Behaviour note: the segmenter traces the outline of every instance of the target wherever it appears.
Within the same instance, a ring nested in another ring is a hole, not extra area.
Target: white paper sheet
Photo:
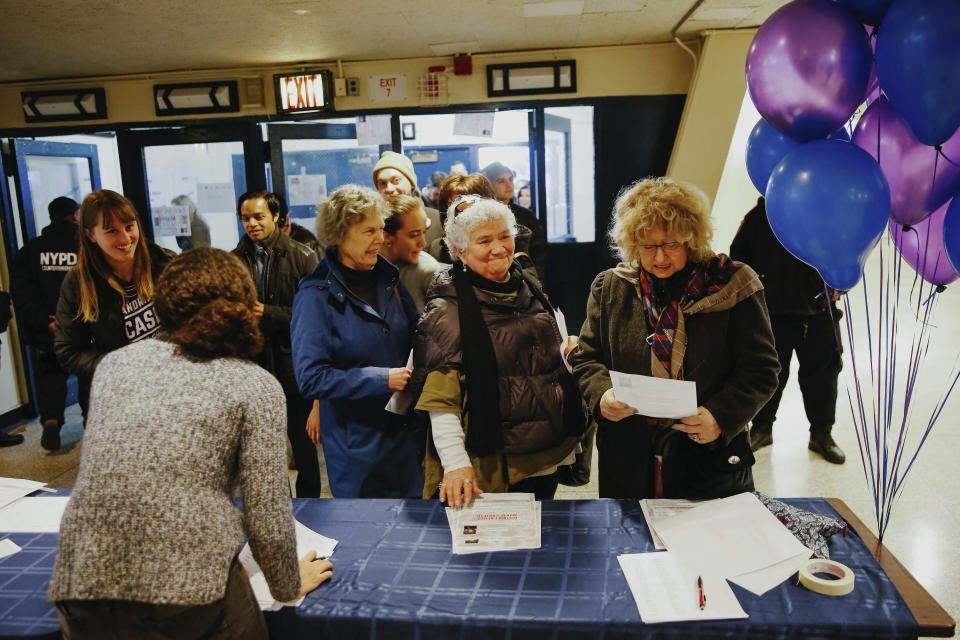
[[[45,483],[18,478],[0,477],[0,508],[37,490],[45,487]]]
[[[808,548],[804,551],[781,562],[762,569],[729,578],[730,581],[750,591],[756,595],[761,595],[785,581],[798,571],[802,563],[813,554]]]
[[[386,411],[400,415],[406,415],[414,398],[412,393],[405,388],[405,390],[394,392],[391,396],[385,408]],[[413,350],[411,349],[409,353],[407,362],[405,367],[412,371],[413,367]]]
[[[697,415],[696,382],[665,379],[610,370],[610,375],[617,400],[625,403],[638,410],[639,414],[650,417],[679,419],[685,417]]]
[[[22,532],[55,533],[59,532],[60,521],[70,497],[52,496],[54,497],[24,497],[0,509],[0,531],[9,532]]]
[[[275,600],[270,592],[266,579],[253,556],[249,543],[246,543],[237,557],[249,575],[251,586],[262,610],[278,610],[285,606],[298,606],[302,603],[303,598],[290,602],[280,602]],[[310,529],[298,521],[295,521],[295,531],[297,543],[297,558],[301,558],[310,551],[315,551],[317,556],[323,558],[329,558],[333,553],[338,541],[320,534]]]
[[[755,588],[775,586],[790,574],[771,584],[775,577],[782,574],[783,568],[771,568],[805,553],[808,558],[811,552],[805,547],[751,493],[742,493],[731,497],[703,502],[694,508],[658,523],[657,532],[670,551],[677,554],[681,561],[705,575],[716,575],[734,580],[736,576],[760,572],[744,580]]]
[[[561,358],[565,366],[570,374],[573,371],[572,366],[568,363],[566,355],[564,353],[568,340],[569,335],[564,315],[558,307],[555,312],[555,317],[561,337],[560,347],[559,347]]]
[[[21,547],[20,547],[10,539],[0,540],[0,559],[14,554],[21,550]]]
[[[699,605],[700,595],[697,580],[698,574],[690,569],[672,552],[654,552],[638,554],[625,554],[617,557],[636,602],[642,620],[646,623],[652,623],[693,620],[740,619],[748,617],[725,580],[715,576],[702,575],[705,605],[702,610]]]

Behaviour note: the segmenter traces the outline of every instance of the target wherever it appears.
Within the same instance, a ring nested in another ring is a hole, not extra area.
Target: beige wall
[[[702,50],[689,92],[667,172],[670,177],[691,182],[701,187],[712,200],[716,195],[746,89],[745,74],[746,55],[755,29],[706,32]],[[693,65],[688,57],[688,67]]]
[[[343,63],[343,77],[359,77],[360,96],[336,98],[335,109],[343,111],[421,107],[418,90],[418,80],[431,66],[446,65],[450,70],[448,77],[449,104],[459,104],[506,101],[502,98],[488,99],[486,92],[486,64],[572,59],[577,61],[578,93],[547,95],[544,99],[558,99],[631,95],[684,94],[691,83],[692,65],[689,56],[677,44],[663,44],[587,48],[504,54],[483,54],[473,56],[473,74],[468,76],[453,76],[451,57],[385,61]],[[165,83],[240,80],[241,110],[237,115],[263,115],[276,113],[272,74],[301,70],[302,66],[273,66],[269,67],[151,74],[122,77],[89,78],[64,81],[0,85],[0,130],[26,127],[21,102],[20,91],[99,87],[105,87],[109,120],[85,121],[83,125],[172,120],[186,117],[158,118],[155,114],[152,85]],[[370,98],[370,80],[373,75],[405,74],[407,86],[407,98],[399,101],[379,102]],[[243,95],[243,78],[259,79],[263,84],[263,105],[246,105]],[[338,76],[337,64],[317,64],[309,69],[328,69]],[[527,95],[514,100],[530,100]]]

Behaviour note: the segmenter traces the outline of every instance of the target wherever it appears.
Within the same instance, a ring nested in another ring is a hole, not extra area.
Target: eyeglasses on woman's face
[[[676,241],[669,242],[658,244],[640,244],[639,247],[640,252],[646,255],[655,255],[662,248],[667,254],[675,254],[681,250],[684,246],[684,243]]]

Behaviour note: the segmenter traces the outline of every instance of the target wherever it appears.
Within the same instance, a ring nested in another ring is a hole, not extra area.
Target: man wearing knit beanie
[[[529,246],[529,255],[535,266],[543,289],[547,290],[546,280],[547,260],[547,242],[545,232],[535,214],[531,211],[517,204],[514,200],[514,172],[507,166],[499,162],[493,162],[482,169],[481,173],[488,178],[493,187],[499,201],[509,206],[514,214],[518,224],[528,227],[532,233]]]
[[[391,151],[384,151],[373,169],[373,182],[380,194],[386,196],[396,194],[413,195],[419,197],[416,174],[411,160],[402,154]],[[424,207],[429,223],[424,239],[428,247],[434,239],[443,236],[443,230],[440,220],[439,213],[435,208]]]

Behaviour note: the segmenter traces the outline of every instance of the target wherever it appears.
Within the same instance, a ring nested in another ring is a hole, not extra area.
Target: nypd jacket
[[[43,228],[41,235],[28,241],[15,256],[11,270],[11,291],[14,301],[15,309],[28,344],[50,352],[53,348],[53,335],[49,330],[49,324],[56,312],[61,286],[68,272],[77,263],[77,226],[70,218],[63,218]]]

